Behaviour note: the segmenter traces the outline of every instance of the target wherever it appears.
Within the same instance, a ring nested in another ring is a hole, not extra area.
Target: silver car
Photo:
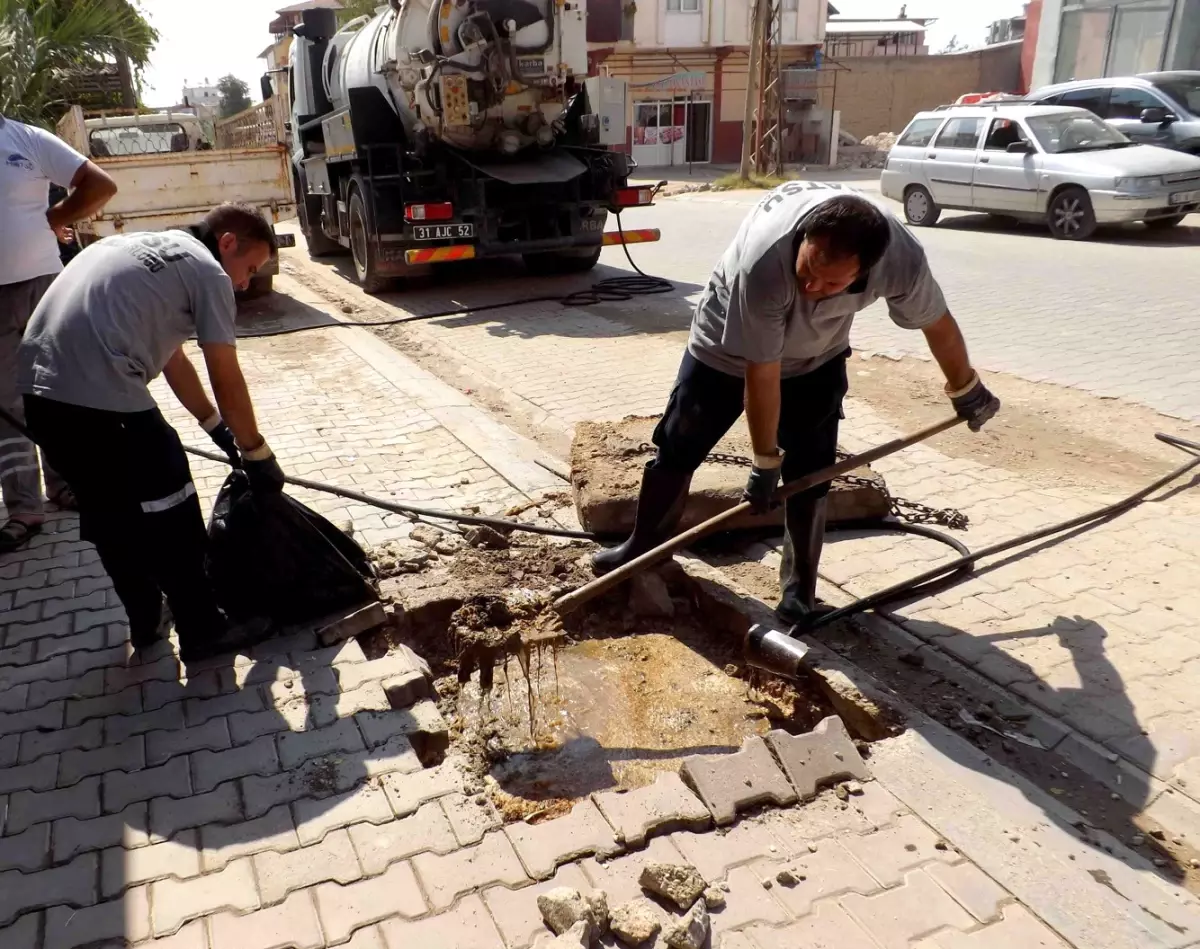
[[[882,194],[903,203],[907,220],[914,226],[933,226],[943,209],[975,210],[1022,220],[1044,221],[1056,238],[1071,240],[1089,239],[1098,225],[1143,222],[1150,228],[1161,229],[1177,226],[1187,214],[1200,210],[1200,157],[1149,145],[1137,145],[1113,127],[1084,109],[1011,103],[954,107],[919,114],[911,121],[891,151],[881,177]]]

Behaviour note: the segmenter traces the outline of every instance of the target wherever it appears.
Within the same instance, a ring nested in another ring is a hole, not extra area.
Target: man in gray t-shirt
[[[902,327],[921,330],[947,381],[945,389],[959,415],[976,431],[999,410],[999,401],[987,390],[971,366],[964,341],[929,267],[922,247],[896,217],[864,196],[823,185],[796,181],[773,190],[748,215],[714,271],[694,313],[687,350],[665,412],[653,435],[658,456],[646,465],[633,534],[622,544],[592,557],[597,573],[615,569],[667,539],[679,524],[692,474],[745,409],[755,457],[744,495],[759,514],[769,510],[780,481],[791,482],[834,463],[842,400],[847,390],[846,362],[853,315],[882,297],[893,321]],[[817,571],[825,525],[827,483],[786,500],[785,537],[779,616],[792,624],[805,624],[814,614]]]
[[[147,387],[161,373],[179,400],[260,491],[279,491],[284,475],[259,430],[236,352],[234,289],[243,289],[277,249],[272,228],[253,207],[223,204],[189,230],[117,235],[87,247],[72,263],[68,273],[50,287],[35,310],[18,351],[17,387],[23,394],[27,425],[38,443],[75,491],[81,518],[81,537],[94,543],[129,618],[131,642],[138,649],[158,640],[165,594],[180,640],[181,658],[190,663],[236,646],[241,632],[230,627],[214,601],[204,570],[206,532],[181,440],[164,419]],[[213,406],[182,346],[194,334],[201,348],[217,405]]]

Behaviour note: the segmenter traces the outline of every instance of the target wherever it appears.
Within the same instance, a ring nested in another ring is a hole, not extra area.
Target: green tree
[[[385,6],[388,0],[343,0],[343,8],[336,13],[339,25],[343,24],[362,15],[372,16],[380,6]]]
[[[250,107],[249,85],[234,75],[230,74],[218,79],[217,86],[220,93],[219,109],[220,117],[225,118],[235,115]]]
[[[0,0],[0,113],[18,120],[50,127],[67,106],[66,91],[72,78],[117,63],[119,71],[128,77],[126,85],[136,82],[133,76],[145,66],[159,36],[132,0]],[[129,70],[123,69],[123,60],[131,65]]]

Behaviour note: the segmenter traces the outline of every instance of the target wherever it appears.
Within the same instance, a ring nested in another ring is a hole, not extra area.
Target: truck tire
[[[594,268],[599,260],[601,248],[597,247],[593,249],[561,251],[523,255],[523,261],[528,272],[534,275],[542,276],[584,273]]]
[[[365,203],[362,192],[362,186],[355,184],[351,190],[348,211],[351,250],[357,279],[364,292],[371,294],[380,292],[388,287],[390,280],[380,275],[374,245],[370,238],[371,232]]]
[[[306,180],[302,172],[298,171],[294,177],[296,184],[297,211],[302,232],[311,258],[318,258],[344,252],[344,248],[334,240],[326,236],[320,227],[321,207],[321,199],[307,194]]]

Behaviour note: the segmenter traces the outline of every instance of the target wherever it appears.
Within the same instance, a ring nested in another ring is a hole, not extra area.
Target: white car
[[[1139,145],[1093,114],[1078,108],[1007,103],[947,108],[918,114],[909,124],[889,154],[881,179],[882,194],[902,203],[910,225],[933,226],[943,209],[975,210],[1024,220],[1045,222],[1056,238],[1072,240],[1088,239],[1099,225],[1141,222],[1158,230],[1178,225],[1187,214],[1200,210],[1200,157],[1149,145]]]

